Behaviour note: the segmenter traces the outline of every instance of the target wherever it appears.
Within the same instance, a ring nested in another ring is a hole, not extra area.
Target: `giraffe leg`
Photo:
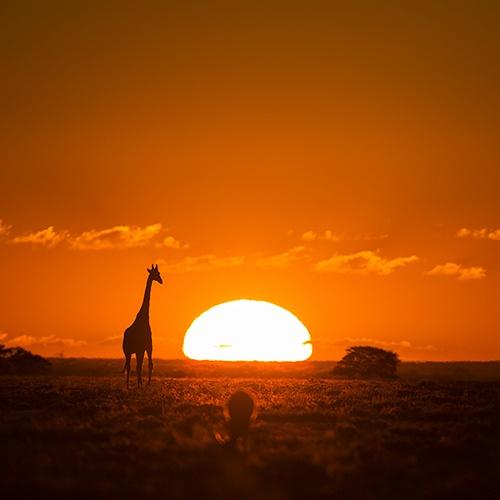
[[[129,387],[129,382],[131,366],[131,354],[126,354],[125,366],[126,372],[126,382],[127,390]]]
[[[153,368],[152,353],[152,349],[150,349],[147,351],[148,359],[148,385],[150,385]]]
[[[142,367],[144,356],[144,351],[136,353],[137,369],[137,379],[138,387],[142,387]]]

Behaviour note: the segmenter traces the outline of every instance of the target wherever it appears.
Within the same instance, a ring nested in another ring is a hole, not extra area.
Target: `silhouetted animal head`
[[[163,282],[162,278],[158,269],[158,265],[155,266],[154,263],[151,268],[152,269],[148,269],[148,273],[149,273],[151,278],[153,281],[157,281],[160,284],[164,283]]]

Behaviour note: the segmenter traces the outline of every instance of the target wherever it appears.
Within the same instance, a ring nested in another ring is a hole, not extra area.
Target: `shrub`
[[[397,369],[399,362],[398,355],[394,352],[370,346],[354,346],[347,349],[347,353],[333,369],[333,374],[340,377],[369,379],[370,378],[397,378]]]
[[[51,366],[50,362],[38,355],[32,353],[20,347],[7,348],[3,345],[0,344],[0,374],[42,374],[48,372]]]

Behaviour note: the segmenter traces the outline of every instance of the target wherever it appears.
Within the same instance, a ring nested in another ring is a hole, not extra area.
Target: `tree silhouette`
[[[32,353],[20,347],[6,348],[4,345],[0,344],[0,374],[40,374],[47,373],[51,366],[51,363],[42,357]]]
[[[333,369],[333,374],[340,377],[369,379],[367,378],[397,378],[397,367],[399,363],[399,359],[397,353],[379,348],[368,346],[354,346],[348,348],[346,354]]]

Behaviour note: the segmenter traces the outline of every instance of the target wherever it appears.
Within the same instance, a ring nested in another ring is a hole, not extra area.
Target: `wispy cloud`
[[[369,250],[350,254],[343,255],[337,254],[326,260],[322,260],[316,264],[315,269],[320,272],[332,272],[342,274],[351,274],[366,275],[370,274],[385,275],[392,274],[396,269],[406,266],[419,260],[418,256],[400,257],[389,259],[380,256],[378,252],[368,251]]]
[[[461,228],[456,234],[457,237],[462,238],[483,239],[487,239],[496,241],[500,241],[500,229],[490,229],[486,228],[476,229]]]
[[[335,233],[332,230],[328,229],[321,232],[317,232],[313,230],[309,230],[301,234],[301,240],[305,242],[324,241],[336,242],[345,240],[362,241],[368,241],[379,240],[387,238],[389,234],[372,232],[350,235]]]
[[[175,249],[185,249],[189,248],[189,244],[185,243],[182,243],[178,240],[172,236],[168,236],[163,239],[163,241],[157,244],[157,247],[162,248],[160,247]]]
[[[385,233],[369,232],[365,233],[363,233],[355,236],[353,239],[355,240],[370,241],[381,240],[389,238],[389,234]]]
[[[12,226],[5,224],[1,218],[0,220],[0,236],[5,236],[9,234],[12,227]]]
[[[218,256],[214,254],[209,254],[193,257],[187,256],[177,261],[167,261],[158,258],[163,270],[169,272],[180,273],[240,267],[244,266],[278,270],[287,269],[298,264],[311,261],[310,249],[303,246],[297,246],[280,253],[267,255],[259,254],[247,256],[242,255],[230,256]],[[398,268],[419,260],[417,256],[400,257],[393,259],[387,259],[379,256],[377,252],[363,251],[352,254],[344,255],[335,255],[328,259],[316,263],[315,270],[322,272],[335,272],[343,274],[370,274],[387,275],[392,273]]]
[[[217,269],[240,267],[245,264],[245,256],[235,256],[219,257],[213,254],[207,254],[201,256],[191,257],[187,256],[176,262],[166,262],[162,259],[158,259],[159,262],[163,271],[174,273],[182,273],[200,271],[207,271]]]
[[[326,230],[323,232],[316,232],[312,230],[308,231],[304,232],[301,236],[302,241],[310,242],[319,240],[328,241],[333,241],[331,242],[340,241],[346,238],[344,235],[335,234],[332,230]]]
[[[187,256],[178,261],[168,262],[163,259],[157,259],[164,271],[175,273],[181,273],[201,271],[207,271],[228,268],[234,268],[246,266],[267,269],[286,269],[304,260],[307,254],[307,249],[302,246],[298,246],[281,253],[267,255],[259,254],[247,256],[243,255],[225,256],[218,256],[214,254],[207,254],[193,257]]]
[[[286,251],[278,254],[249,259],[249,264],[253,264],[260,268],[269,269],[285,269],[304,259],[306,248],[302,246],[298,246]]]
[[[410,342],[406,340],[390,340],[378,339],[367,337],[343,337],[335,340],[327,339],[315,339],[313,343],[318,344],[341,345],[373,345],[382,347],[395,349],[399,348],[417,351],[434,351],[438,349],[432,345],[414,345]]]
[[[184,249],[190,246],[181,242],[171,235],[166,235],[166,231],[160,223],[145,226],[119,225],[99,230],[93,229],[75,235],[66,230],[56,231],[52,225],[43,230],[13,237],[10,242],[16,244],[29,244],[43,246],[51,248],[64,243],[72,249],[81,251],[135,248],[153,245],[159,248]]]
[[[425,274],[431,276],[445,276],[454,277],[461,281],[472,280],[479,280],[486,277],[486,270],[482,267],[479,266],[475,267],[463,267],[459,264],[451,262],[445,264],[436,266],[431,270],[426,272]]]
[[[69,337],[63,337],[56,335],[47,335],[37,336],[29,334],[25,334],[9,335],[4,333],[0,335],[0,343],[5,344],[9,347],[22,347],[32,352],[47,356],[55,356],[64,353],[70,356],[102,356],[105,352],[109,357],[114,357],[120,348],[123,335],[117,335],[99,340],[86,340]]]
[[[117,342],[121,342],[123,338],[123,335],[112,335],[114,336],[109,336],[103,339],[96,342],[94,343],[97,345],[112,344],[116,344]]]
[[[301,240],[306,242],[310,242],[315,241],[318,239],[318,233],[314,231],[310,230],[305,232],[301,235]]]
[[[68,231],[55,231],[53,226],[49,226],[49,227],[40,231],[14,237],[11,242],[15,244],[29,244],[42,246],[46,247],[51,248],[57,245],[68,238]]]
[[[83,340],[78,340],[71,338],[64,338],[53,335],[39,337],[35,337],[31,335],[21,335],[8,340],[10,346],[19,346],[29,348],[37,348],[51,346],[56,346],[72,348],[75,347],[80,347],[87,344],[87,342]]]
[[[149,244],[155,238],[159,235],[162,230],[162,224],[154,224],[143,227],[137,226],[120,225],[101,230],[92,230],[84,232],[80,235],[71,239],[70,244],[71,248],[79,250],[98,250],[143,247]]]

